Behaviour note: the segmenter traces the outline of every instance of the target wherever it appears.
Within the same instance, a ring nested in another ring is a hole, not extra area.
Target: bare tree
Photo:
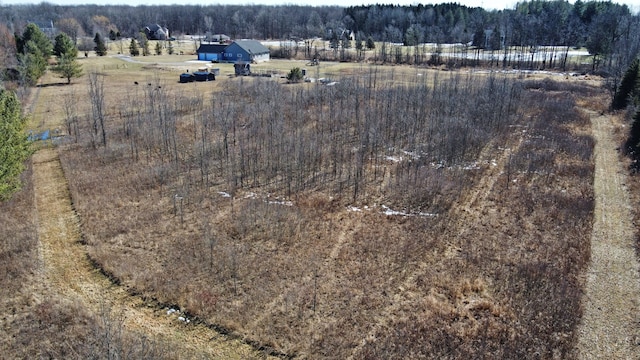
[[[91,113],[92,118],[90,120],[93,137],[100,135],[101,140],[103,147],[107,146],[105,123],[105,107],[104,84],[104,79],[102,75],[94,71],[90,72],[88,77],[89,81],[89,94],[92,112]]]

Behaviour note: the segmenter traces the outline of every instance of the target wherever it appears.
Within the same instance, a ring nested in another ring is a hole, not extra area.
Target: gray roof
[[[269,49],[267,48],[258,41],[256,40],[236,40],[235,43],[250,54],[260,54],[269,53]]]

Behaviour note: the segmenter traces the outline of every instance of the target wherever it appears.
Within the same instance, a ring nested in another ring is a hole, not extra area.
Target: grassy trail
[[[640,359],[640,290],[639,267],[634,247],[635,232],[632,220],[631,206],[626,185],[626,171],[618,159],[617,144],[612,137],[613,129],[612,118],[592,113],[593,135],[597,142],[595,149],[596,165],[594,185],[595,197],[595,216],[591,241],[591,262],[587,271],[586,288],[583,304],[585,308],[582,322],[579,329],[578,350],[580,359]]]

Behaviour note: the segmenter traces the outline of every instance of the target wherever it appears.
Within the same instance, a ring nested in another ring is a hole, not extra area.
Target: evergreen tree
[[[98,56],[105,56],[107,53],[107,49],[103,39],[100,33],[96,33],[94,38],[94,42],[96,45],[94,49],[95,51]]]
[[[0,200],[7,200],[13,192],[20,188],[19,174],[24,170],[24,162],[29,155],[29,143],[24,130],[26,122],[24,117],[21,116],[21,107],[19,101],[13,92],[1,88],[0,93]]]
[[[145,56],[149,55],[150,53],[149,48],[149,44],[148,39],[145,33],[144,32],[140,32],[139,35],[139,41],[141,45],[142,49],[142,55]]]
[[[53,49],[53,54],[60,58],[65,57],[76,58],[77,56],[78,50],[73,42],[67,34],[63,33],[59,33],[55,38],[55,43]]]
[[[174,53],[174,48],[172,42],[173,41],[169,41],[168,44],[167,51],[169,55],[175,54]]]
[[[375,43],[372,37],[370,36],[369,36],[366,41],[366,48],[370,50],[375,49]]]
[[[628,155],[632,158],[633,162],[632,167],[635,171],[640,170],[640,114],[640,110],[636,112],[633,118],[633,122],[630,130],[628,138],[625,145],[625,149]]]
[[[303,78],[302,70],[298,67],[296,67],[291,69],[289,73],[287,75],[287,79],[289,82],[296,83],[300,82]]]
[[[33,41],[29,41],[24,47],[24,53],[18,53],[18,69],[23,83],[33,87],[46,70],[47,65],[47,61],[38,47]]]
[[[16,35],[16,42],[17,52],[24,55],[27,51],[31,51],[36,47],[45,61],[51,56],[53,48],[52,43],[37,25],[30,23],[25,29],[22,35]],[[27,43],[34,42],[30,49],[27,48]]]
[[[16,41],[18,64],[18,68],[23,82],[31,86],[35,85],[40,77],[45,73],[47,65],[47,61],[52,52],[53,46],[46,36],[35,24],[32,23],[27,25],[22,35],[15,35]]]
[[[622,109],[627,107],[630,97],[637,95],[638,79],[640,68],[640,61],[636,58],[627,69],[619,86],[615,93],[611,106],[612,110],[617,110]]]
[[[160,43],[161,42],[156,42],[155,51],[156,55],[162,55],[162,47]]]
[[[69,84],[72,78],[79,78],[82,74],[82,65],[77,62],[76,57],[68,56],[62,56],[59,60],[58,64],[51,70],[59,74],[61,78],[66,78]]]
[[[140,53],[139,48],[135,39],[132,39],[129,47],[130,55],[133,56],[138,56]]]

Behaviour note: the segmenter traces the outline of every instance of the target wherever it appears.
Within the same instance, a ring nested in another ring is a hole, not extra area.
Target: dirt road
[[[45,289],[44,293],[55,293],[73,301],[79,301],[90,310],[99,313],[100,309],[108,307],[116,317],[123,319],[123,325],[126,329],[142,333],[150,337],[166,341],[180,348],[184,358],[241,359],[262,358],[262,354],[240,341],[230,339],[202,325],[181,321],[176,313],[168,315],[167,310],[148,305],[140,298],[131,295],[123,288],[114,284],[91,265],[87,257],[84,245],[80,244],[81,235],[78,217],[72,207],[66,180],[56,151],[52,149],[41,149],[33,156],[35,197],[38,221],[39,253],[42,266],[42,285]]]
[[[595,149],[595,161],[596,167],[594,184],[595,204],[593,231],[591,239],[591,261],[587,274],[585,295],[583,299],[584,315],[579,329],[578,350],[580,359],[640,359],[640,283],[639,268],[634,247],[634,233],[629,195],[625,185],[626,171],[618,159],[617,145],[612,136],[614,128],[611,117],[598,115],[591,113],[593,134],[597,143]]]

